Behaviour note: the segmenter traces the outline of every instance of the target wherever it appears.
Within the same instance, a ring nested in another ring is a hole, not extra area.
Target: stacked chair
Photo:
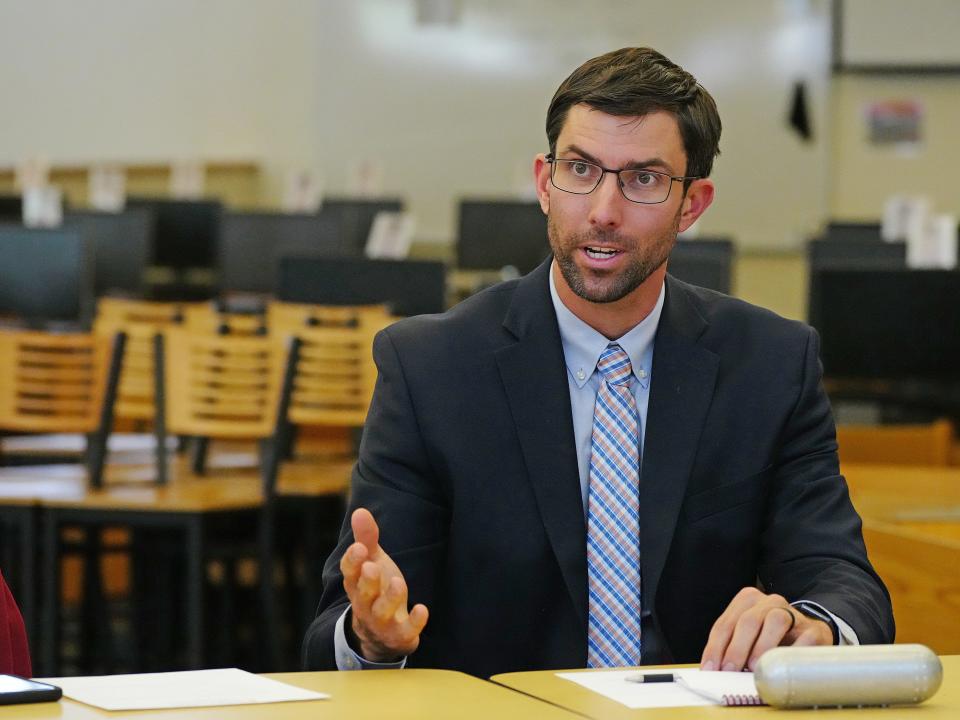
[[[373,336],[394,320],[383,306],[338,308],[273,302],[261,313],[230,313],[214,303],[164,303],[102,298],[91,334],[77,336],[13,332],[0,334],[0,372],[17,380],[0,389],[0,428],[20,432],[80,432],[88,437],[87,468],[91,492],[112,493],[126,475],[113,466],[103,479],[110,429],[152,432],[156,451],[135,474],[154,482],[158,499],[188,488],[214,493],[228,486],[251,500],[247,511],[213,513],[203,528],[203,578],[182,570],[184,546],[158,516],[171,510],[150,505],[134,513],[98,514],[59,513],[58,538],[73,537],[84,543],[82,625],[101,628],[89,645],[91,653],[116,654],[116,639],[103,626],[112,627],[102,592],[105,583],[129,593],[134,645],[131,670],[162,670],[194,665],[198,654],[173,647],[185,623],[182,597],[210,597],[213,654],[203,650],[202,664],[237,664],[238,648],[254,661],[240,663],[257,670],[293,669],[297,665],[295,648],[318,602],[321,566],[338,533],[355,452],[353,442],[363,425],[377,375],[371,352]],[[122,559],[123,582],[104,576],[105,556]],[[193,445],[192,459],[168,451],[170,437]],[[59,625],[46,653],[53,670],[59,665]],[[83,659],[78,669],[117,671],[117,666]],[[73,546],[58,540],[56,568]],[[45,619],[59,624],[59,609],[49,607]],[[251,591],[259,600],[245,603],[239,594]]]
[[[0,430],[19,433],[40,434],[80,433],[86,437],[87,445],[84,461],[88,483],[93,486],[101,485],[119,371],[125,340],[125,335],[55,334],[38,331],[9,330],[0,333]],[[35,540],[30,533],[21,532],[17,566],[5,561],[7,570],[18,569],[15,590],[23,605],[28,631],[34,637],[37,611],[35,567],[38,563]],[[61,558],[81,553],[85,557],[83,590],[92,594],[100,587],[94,559],[99,557],[101,539],[99,532],[69,534],[61,546]],[[42,492],[34,487],[57,472],[41,464],[24,473],[4,472],[5,480],[15,485],[23,484],[24,496]],[[92,627],[101,619],[92,612],[102,606],[95,595],[89,595],[83,606],[92,610],[81,626]],[[22,528],[36,526],[35,507],[24,506],[18,518]],[[83,477],[70,478],[83,482]]]

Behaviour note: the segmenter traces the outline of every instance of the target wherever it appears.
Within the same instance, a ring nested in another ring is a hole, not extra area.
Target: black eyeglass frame
[[[571,159],[557,158],[551,153],[547,153],[545,157],[546,162],[551,165],[550,179],[552,185],[560,191],[572,194],[583,195],[591,194],[599,187],[607,173],[611,173],[617,175],[617,183],[623,197],[630,202],[643,205],[662,204],[668,200],[672,191],[673,182],[680,181],[684,182],[703,179],[703,176],[672,176],[664,172],[653,170],[646,170],[642,168],[630,168],[612,169],[606,168],[594,162],[578,159]],[[671,180],[667,193],[662,201],[650,202],[634,200],[627,196],[624,190],[624,183],[620,175],[623,171],[637,172],[641,171],[666,177]],[[557,161],[582,163],[600,169],[602,172],[595,186],[587,192],[576,192],[559,187],[553,179]]]

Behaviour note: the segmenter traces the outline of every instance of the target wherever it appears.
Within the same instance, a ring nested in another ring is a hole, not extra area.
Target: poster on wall
[[[922,142],[924,111],[922,103],[914,100],[885,100],[869,104],[866,109],[867,137],[871,145],[880,147],[917,148]]]

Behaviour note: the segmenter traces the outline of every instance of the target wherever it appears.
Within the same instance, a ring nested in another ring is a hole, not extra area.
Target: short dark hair
[[[668,111],[676,117],[687,158],[686,176],[709,177],[715,156],[719,154],[721,123],[714,100],[692,75],[652,48],[623,48],[588,60],[563,81],[552,98],[546,117],[546,131],[551,154],[556,152],[556,143],[570,108],[581,103],[608,114],[618,116],[643,116],[655,111]]]

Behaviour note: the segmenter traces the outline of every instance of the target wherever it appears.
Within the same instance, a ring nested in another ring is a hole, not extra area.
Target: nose
[[[616,228],[621,224],[622,218],[623,205],[626,201],[619,186],[619,178],[617,174],[612,172],[606,172],[599,185],[591,194],[591,205],[589,220],[592,225],[604,228]]]

